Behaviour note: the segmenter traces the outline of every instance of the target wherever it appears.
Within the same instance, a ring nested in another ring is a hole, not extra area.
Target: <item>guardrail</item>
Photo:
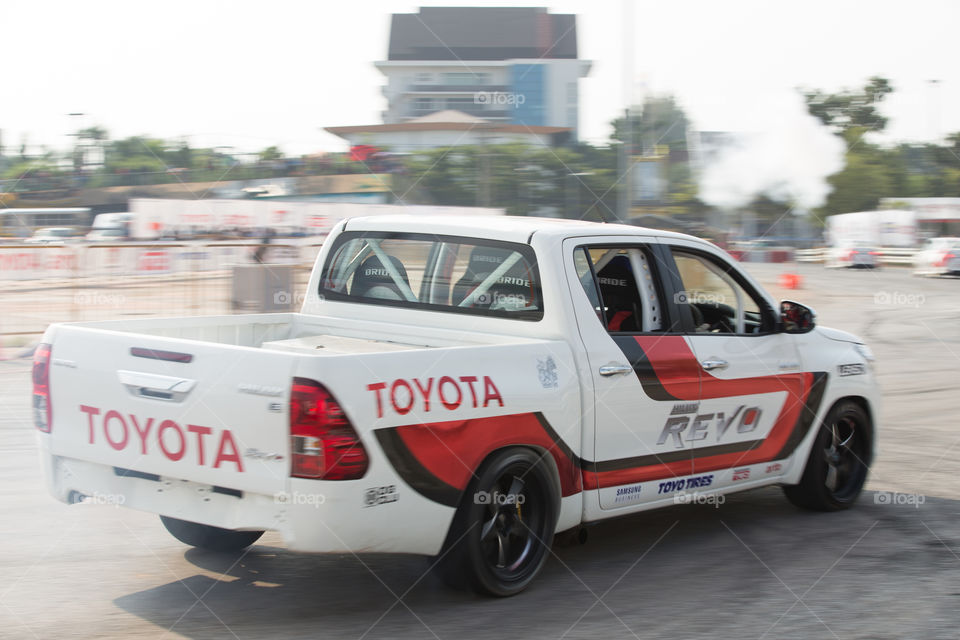
[[[913,265],[918,249],[908,249],[888,248],[882,250],[881,261],[884,264],[899,265]]]
[[[825,248],[816,248],[812,249],[800,249],[795,252],[795,260],[798,262],[804,262],[819,263],[824,261],[827,249]]]
[[[911,248],[884,248],[879,250],[880,254],[879,260],[881,264],[892,265],[912,265],[919,250]],[[795,252],[796,262],[819,263],[824,262],[829,249],[824,247],[820,248],[798,250]]]

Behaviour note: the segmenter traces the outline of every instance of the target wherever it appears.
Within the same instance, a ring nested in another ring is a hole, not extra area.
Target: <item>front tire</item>
[[[854,401],[842,401],[832,408],[821,425],[799,484],[783,488],[787,498],[795,505],[807,509],[823,511],[834,511],[846,509],[853,505],[862,490],[867,478],[870,463],[872,428],[867,412]]]
[[[559,488],[551,466],[534,451],[524,448],[514,448],[496,452],[484,462],[462,498],[445,544],[439,568],[445,581],[454,586],[469,585],[480,593],[502,597],[514,595],[524,590],[533,580],[545,564],[550,549],[559,512]]]
[[[160,519],[167,530],[177,539],[185,544],[196,547],[219,552],[235,552],[243,549],[253,544],[263,535],[264,531],[236,531],[182,520],[161,515]]]

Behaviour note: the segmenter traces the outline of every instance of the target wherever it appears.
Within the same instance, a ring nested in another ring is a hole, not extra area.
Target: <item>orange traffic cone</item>
[[[779,287],[786,289],[799,289],[802,285],[802,279],[799,274],[786,272],[781,274],[779,278]]]

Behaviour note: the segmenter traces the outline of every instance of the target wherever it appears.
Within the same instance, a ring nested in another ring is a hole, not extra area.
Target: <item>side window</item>
[[[623,332],[631,333],[663,330],[663,305],[657,292],[647,252],[637,247],[581,247],[576,250],[574,257],[578,278],[600,321],[610,333]]]
[[[319,293],[327,299],[353,303],[376,304],[538,321],[543,317],[541,286],[535,255],[528,245],[421,234],[387,234],[372,232],[345,232],[339,236],[322,269]]]
[[[762,312],[763,305],[718,264],[700,255],[673,249],[673,255],[684,289],[676,294],[676,304],[687,305],[692,313],[695,333],[735,334],[746,335],[764,333],[772,331],[768,316]]]
[[[603,322],[602,306],[599,298],[599,294],[596,281],[594,277],[590,260],[585,247],[578,247],[574,253],[574,263],[578,279],[582,286],[592,306],[601,322]]]

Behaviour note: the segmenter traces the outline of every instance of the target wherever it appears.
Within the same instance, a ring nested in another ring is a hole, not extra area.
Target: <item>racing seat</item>
[[[387,300],[402,300],[406,299],[377,256],[371,256],[364,261],[355,273],[349,295],[355,296]],[[404,266],[398,258],[389,255],[391,262],[404,281],[409,285],[409,281]]]
[[[536,308],[536,295],[529,268],[525,260],[520,259],[492,285],[486,292],[473,301],[472,308],[485,308],[495,310],[519,310]],[[452,294],[452,304],[458,305],[515,251],[508,249],[478,246],[471,251],[466,271],[454,286]]]
[[[642,330],[642,308],[640,304],[639,291],[628,256],[619,255],[614,258],[597,273],[598,284],[605,309],[605,324],[608,331],[638,332]]]

